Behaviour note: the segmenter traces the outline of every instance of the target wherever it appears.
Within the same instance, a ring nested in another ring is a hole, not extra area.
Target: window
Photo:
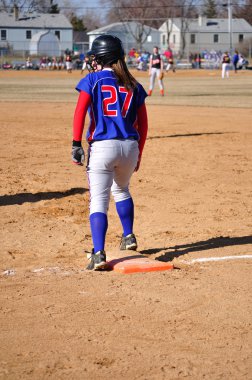
[[[166,35],[162,35],[162,44],[165,45],[166,43]]]
[[[31,30],[26,30],[26,39],[31,39],[32,35]]]
[[[213,37],[213,41],[214,43],[218,43],[219,41],[219,35],[218,34],[214,34]]]
[[[176,42],[176,36],[177,35],[173,34],[173,44],[177,43]]]
[[[55,31],[55,34],[60,41],[60,31]]]
[[[150,35],[148,35],[147,40],[147,42],[152,42],[152,36]]]
[[[218,22],[213,21],[209,21],[205,24],[208,26],[213,26],[218,25]]]
[[[238,39],[240,43],[243,42],[244,38],[244,35],[243,34],[239,34],[239,35]]]
[[[5,30],[1,30],[1,40],[6,40],[7,38],[7,31]]]
[[[195,44],[196,40],[195,36],[196,38],[195,34],[191,34],[190,36],[191,42],[191,44]]]

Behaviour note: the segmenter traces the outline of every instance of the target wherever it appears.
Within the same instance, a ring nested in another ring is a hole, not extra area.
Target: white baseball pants
[[[222,79],[226,78],[225,77],[225,75],[228,79],[229,75],[229,64],[227,63],[222,63]]]
[[[170,63],[168,63],[166,67],[166,71],[168,72],[171,68],[172,64]]]
[[[151,90],[152,91],[154,87],[156,76],[159,78],[159,77],[161,70],[156,68],[151,68],[150,85],[149,90]],[[158,82],[160,90],[163,90],[164,89],[163,82],[162,80],[158,79]]]
[[[92,143],[89,149],[89,160],[87,169],[90,191],[90,215],[94,213],[99,212],[107,214],[110,197],[110,191],[112,192],[115,202],[123,201],[131,197],[129,190],[129,182],[138,162],[139,151],[138,142],[135,140],[104,140],[102,141],[96,141]]]

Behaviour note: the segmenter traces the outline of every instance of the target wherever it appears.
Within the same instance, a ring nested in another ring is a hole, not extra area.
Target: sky
[[[77,8],[80,7],[80,9],[76,9],[76,13],[79,15],[85,13],[85,8],[88,9],[99,12],[99,13],[103,12],[104,14],[106,13],[104,9],[102,7],[100,3],[100,0],[89,0],[85,1],[79,0],[54,0],[54,2],[58,4],[60,8],[66,6],[66,7],[73,6],[73,8]]]

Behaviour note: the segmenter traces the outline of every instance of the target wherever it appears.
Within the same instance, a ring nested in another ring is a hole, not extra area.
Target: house
[[[94,30],[87,33],[89,36],[89,48],[90,48],[94,39],[103,34],[111,34],[117,37],[122,41],[125,51],[127,52],[134,48],[139,51],[145,51],[152,52],[153,46],[159,46],[160,42],[160,33],[157,29],[135,22],[116,22],[108,25]]]
[[[81,54],[87,52],[89,49],[89,36],[88,36],[86,31],[73,31],[73,50],[79,54]]]
[[[24,55],[37,55],[58,56],[64,53],[67,49],[72,51],[73,45],[73,29],[71,24],[63,14],[47,14],[29,13],[21,15],[16,8],[14,13],[0,12],[0,50],[3,54]]]
[[[190,53],[195,53],[205,51],[229,51],[230,47],[235,48],[238,44],[242,43],[246,40],[252,38],[252,27],[248,22],[243,19],[232,19],[232,33],[229,32],[229,19],[209,19],[201,16],[197,19],[186,19],[187,27],[185,30],[185,44],[184,55],[188,57]],[[162,50],[165,51],[169,44],[175,54],[183,51],[181,33],[182,25],[182,21],[179,17],[178,18],[170,19],[163,23],[159,30],[161,34],[161,41],[160,45]],[[169,31],[170,36],[168,45],[167,41],[167,31]]]

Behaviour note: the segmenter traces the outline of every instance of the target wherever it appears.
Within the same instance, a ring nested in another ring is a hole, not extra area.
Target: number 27
[[[103,112],[104,116],[115,117],[117,116],[117,110],[115,110],[109,109],[109,106],[115,104],[118,100],[117,92],[115,87],[110,85],[102,85],[101,88],[102,92],[106,92],[109,93],[109,96],[104,98],[103,101]],[[126,117],[130,106],[133,95],[133,92],[128,90],[124,87],[123,86],[119,86],[119,91],[120,93],[124,93],[126,94],[123,105],[121,111],[122,117]]]

